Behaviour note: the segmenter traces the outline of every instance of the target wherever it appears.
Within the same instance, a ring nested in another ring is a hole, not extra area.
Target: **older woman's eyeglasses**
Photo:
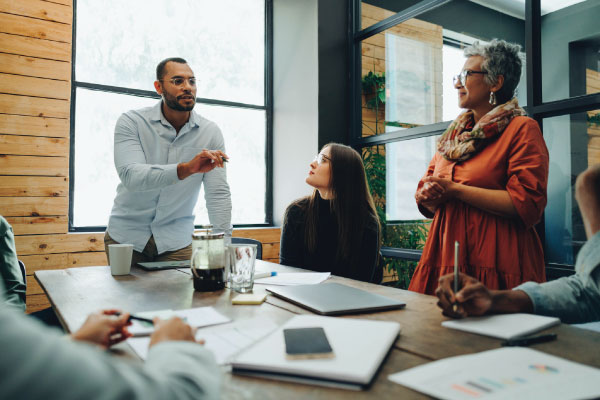
[[[313,162],[315,162],[319,165],[321,165],[322,164],[324,160],[326,160],[330,161],[331,159],[327,156],[321,153],[320,153],[314,158]]]
[[[186,80],[188,82],[190,86],[195,87],[196,85],[196,78],[191,78],[175,77],[167,80],[176,86],[182,86]],[[162,79],[158,81],[165,82]]]
[[[473,74],[480,74],[484,75],[489,73],[487,72],[481,71],[467,70],[463,70],[461,73],[453,77],[453,84],[456,85],[460,80],[461,86],[465,86],[466,84],[467,77]]]

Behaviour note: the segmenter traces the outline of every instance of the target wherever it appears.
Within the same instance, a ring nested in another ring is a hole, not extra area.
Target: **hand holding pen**
[[[454,291],[455,274],[448,274],[439,278],[439,285],[436,291],[436,295],[439,299],[437,304],[442,310],[444,315],[456,318],[460,318],[470,316],[478,316],[483,315],[489,312],[492,306],[492,293],[479,281],[463,273],[458,273],[457,282],[457,286],[461,290]]]

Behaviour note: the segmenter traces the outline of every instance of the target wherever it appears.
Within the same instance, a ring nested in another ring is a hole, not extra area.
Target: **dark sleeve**
[[[287,208],[281,235],[279,262],[283,265],[298,267],[303,267],[304,227],[304,214],[298,205],[292,205]]]
[[[382,266],[379,262],[379,233],[376,226],[371,226],[365,229],[360,256],[359,271],[358,270],[359,275],[356,279],[367,282],[380,284],[381,282],[383,274]]]
[[[6,290],[4,302],[24,312],[26,307],[25,303],[26,291],[26,287],[17,257],[13,231],[9,223],[4,218],[0,216],[0,274],[4,286]]]

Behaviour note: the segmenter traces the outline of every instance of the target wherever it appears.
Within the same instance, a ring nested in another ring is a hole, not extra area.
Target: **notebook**
[[[450,328],[492,337],[508,340],[529,335],[555,325],[560,324],[560,319],[556,318],[524,313],[509,314],[495,315],[477,317],[472,317],[456,320],[450,320],[442,322],[442,326]]]
[[[190,268],[190,260],[184,260],[182,261],[168,261],[152,262],[148,262],[138,263],[137,265],[141,268],[148,271],[162,270],[167,269],[186,268]]]
[[[318,314],[325,315],[338,315],[369,312],[403,308],[406,304],[403,302],[337,283],[330,283],[327,284],[272,287],[265,289],[276,296],[282,298],[292,303],[308,309]]]
[[[233,358],[231,364],[233,373],[244,375],[259,376],[267,378],[357,390],[366,388],[373,380],[380,366],[400,331],[400,326],[397,322],[339,318],[310,315],[300,315],[292,318],[282,326]],[[334,354],[332,358],[298,359],[291,359],[286,356],[283,329],[319,327],[323,328]]]

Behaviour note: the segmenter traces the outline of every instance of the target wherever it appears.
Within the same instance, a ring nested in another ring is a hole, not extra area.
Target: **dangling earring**
[[[491,91],[490,94],[489,103],[494,106],[498,103],[497,102],[495,92]]]

